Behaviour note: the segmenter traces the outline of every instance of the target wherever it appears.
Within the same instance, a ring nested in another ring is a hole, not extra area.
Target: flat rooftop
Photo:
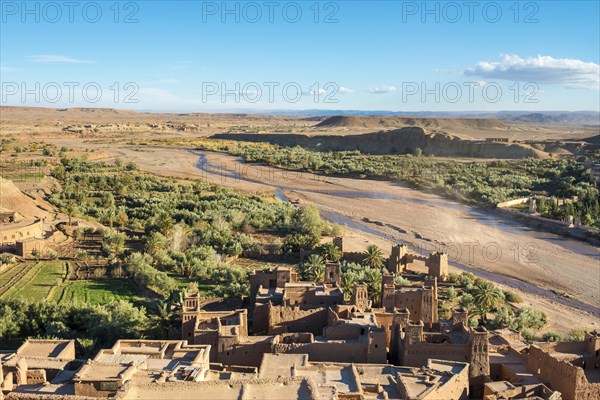
[[[62,370],[67,369],[72,360],[68,359],[50,358],[39,357],[24,357],[26,360],[28,368],[33,369],[45,369]],[[16,366],[21,357],[14,353],[12,353],[7,355],[3,355],[0,359],[3,365],[12,367]]]
[[[10,223],[6,223],[0,224],[0,231],[22,228],[33,225],[39,221],[40,220],[34,220],[28,219],[30,220],[23,220],[18,222]]]
[[[109,354],[103,353],[96,356],[94,360],[100,363],[105,364],[128,364],[132,363],[135,365],[139,365],[145,362],[149,359],[148,355],[138,354]]]
[[[330,386],[335,388],[339,393],[357,393],[360,389],[361,385],[359,380],[354,372],[351,364],[341,365],[337,364],[331,365],[322,364],[318,365],[301,366],[294,369],[295,376],[309,378],[313,381],[320,387],[326,387]]]
[[[509,382],[507,381],[498,381],[496,382],[489,382],[485,383],[485,386],[489,388],[495,392],[501,392],[507,390],[511,390],[515,388],[515,386]]]
[[[284,289],[280,287],[275,287],[271,288],[262,288],[257,291],[256,297],[257,299],[262,298],[278,297],[282,297],[283,295],[283,291]]]
[[[418,369],[414,368],[412,372],[399,374],[399,378],[405,386],[409,398],[420,398],[424,396],[434,388],[445,385],[454,375],[459,373],[463,370],[468,367],[468,363],[458,363],[446,362],[439,360],[429,360],[427,368]],[[445,373],[450,371],[452,374]]]
[[[289,282],[285,283],[285,288],[308,288],[320,286],[322,285],[322,283],[305,281],[300,281],[298,282]]]
[[[198,397],[198,393],[202,393],[202,398],[225,400],[252,399],[266,398],[273,399],[332,399],[334,396],[324,397],[320,396],[314,387],[307,380],[298,378],[290,379],[255,379],[243,381],[210,381],[189,383],[185,382],[171,382],[160,384],[132,384],[122,398],[126,400],[190,400]]]
[[[240,337],[240,343],[244,344],[263,343],[272,343],[275,337],[276,336],[246,336],[244,337]]]
[[[106,364],[93,361],[84,365],[76,374],[74,378],[75,381],[117,381],[121,380],[126,371],[131,367],[131,365],[125,364]]]
[[[68,340],[28,340],[16,351],[17,355],[24,357],[53,358],[58,358],[67,348],[73,341]]]
[[[296,354],[274,353],[268,353],[263,355],[263,357],[259,371],[259,378],[264,378],[273,379],[279,377],[292,377],[292,368],[295,366],[304,366],[308,364],[308,354]]]
[[[508,353],[503,353],[489,352],[489,359],[490,365],[495,364],[501,364],[515,375],[517,376],[520,384],[537,384],[542,382],[539,378],[529,371],[524,361],[514,354]]]
[[[348,324],[367,325],[372,325],[377,326],[377,320],[375,314],[370,312],[368,313],[353,313],[349,319],[340,319]]]

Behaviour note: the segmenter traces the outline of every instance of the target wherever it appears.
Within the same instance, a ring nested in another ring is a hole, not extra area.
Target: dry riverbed
[[[504,284],[523,294],[526,304],[544,310],[550,319],[549,329],[566,332],[575,327],[598,328],[599,317],[573,309],[568,301],[577,301],[594,312],[600,311],[600,250],[592,245],[552,234],[525,228],[516,223],[439,196],[425,193],[390,182],[320,176],[304,173],[296,173],[270,167],[244,164],[239,158],[220,153],[196,152],[189,149],[122,145],[80,141],[69,139],[46,139],[59,145],[66,144],[71,148],[94,149],[95,155],[108,159],[117,157],[137,163],[141,169],[159,175],[186,178],[201,178],[214,183],[249,192],[267,192],[307,204],[314,204],[327,215],[339,218],[348,225],[346,231],[355,244],[372,241],[387,249],[394,242],[401,241],[413,246],[416,251],[428,252],[442,250],[447,251],[456,265],[474,269],[485,277],[485,273],[515,278],[524,284],[509,279]],[[545,294],[533,293],[527,289],[527,283],[544,290]],[[548,289],[563,296],[548,296]]]

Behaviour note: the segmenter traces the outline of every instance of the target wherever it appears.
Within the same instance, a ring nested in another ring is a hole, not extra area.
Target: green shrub
[[[550,342],[558,342],[562,341],[562,336],[559,334],[555,332],[545,332],[542,337],[543,341]]]
[[[457,297],[457,293],[453,286],[450,286],[447,290],[447,295],[449,300],[452,300],[456,298]]]
[[[459,275],[455,273],[450,273],[447,278],[447,280],[450,284],[451,283],[455,284],[459,282]]]
[[[521,303],[523,302],[523,298],[518,294],[512,291],[507,290],[503,291],[505,298],[507,302],[516,303]]]
[[[490,324],[493,329],[498,329],[512,326],[514,322],[514,313],[511,307],[502,307],[495,312],[495,317]]]
[[[0,264],[9,264],[13,262],[14,257],[8,254],[1,254],[0,257]]]
[[[174,290],[177,286],[176,282],[164,272],[158,270],[152,266],[152,259],[148,254],[136,253],[132,253],[125,261],[125,269],[128,273],[138,285],[149,287],[166,296]]]
[[[583,328],[574,328],[569,332],[568,336],[568,340],[571,341],[584,341],[585,337],[586,330]]]
[[[404,277],[400,275],[396,275],[394,279],[394,283],[398,285],[409,286],[411,285],[411,281]]]
[[[461,296],[461,297],[459,301],[459,305],[464,308],[469,309],[473,307],[473,302],[474,300],[472,295],[468,293]]]
[[[547,322],[547,318],[545,314],[541,311],[529,307],[525,307],[517,311],[517,315],[513,322],[511,328],[520,331],[527,328],[528,329],[538,330],[544,326]]]
[[[463,272],[459,277],[459,281],[460,285],[466,289],[469,288],[469,289],[473,287],[474,281],[474,275],[466,272]]]
[[[521,330],[520,333],[523,339],[529,342],[530,342],[534,341],[535,337],[535,336],[534,332],[530,329],[524,328],[526,329]]]

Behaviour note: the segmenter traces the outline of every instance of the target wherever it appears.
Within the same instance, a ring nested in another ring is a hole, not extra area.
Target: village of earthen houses
[[[282,133],[282,144],[261,143],[262,134],[239,134],[240,129],[253,131],[290,129],[325,134],[324,147],[343,129],[359,133],[372,124],[438,124],[449,129],[494,130],[492,139],[455,139],[504,146],[515,144],[497,137],[501,122],[466,119],[381,119],[332,117],[321,122],[289,117],[145,114],[117,111],[2,108],[2,125],[12,133],[2,144],[0,224],[0,397],[7,400],[162,399],[409,399],[413,400],[480,399],[592,400],[600,398],[600,365],[598,230],[580,210],[598,208],[597,164],[591,161],[600,147],[592,140],[577,150],[587,155],[583,162],[576,155],[529,161],[527,167],[500,157],[476,172],[485,175],[507,162],[539,180],[550,168],[561,169],[584,192],[560,199],[552,195],[552,186],[520,196],[500,197],[493,207],[459,201],[440,190],[423,191],[390,177],[299,170],[287,160],[322,160],[323,154],[353,162],[408,163],[414,168],[434,168],[419,179],[458,179],[456,168],[474,179],[472,161],[437,161],[431,157],[402,155],[370,156],[285,144],[289,137]],[[390,127],[390,146],[399,147],[405,127]],[[47,133],[31,136],[32,121]],[[524,132],[537,132],[533,127],[517,125]],[[287,154],[285,160],[273,162],[278,153]]]
[[[442,1],[339,0],[95,1],[0,0],[0,400],[600,400],[600,0]]]

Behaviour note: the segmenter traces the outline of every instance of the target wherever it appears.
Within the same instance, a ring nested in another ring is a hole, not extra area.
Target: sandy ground
[[[346,234],[354,238],[353,244],[374,242],[388,249],[393,242],[402,241],[423,252],[446,250],[452,261],[466,268],[473,268],[481,276],[492,273],[495,281],[510,287],[524,295],[526,303],[545,311],[551,320],[549,328],[565,332],[575,327],[599,328],[600,319],[558,302],[558,296],[548,290],[564,294],[597,311],[600,306],[600,250],[592,245],[551,234],[524,228],[518,224],[465,205],[389,182],[316,176],[311,174],[295,173],[270,167],[242,164],[238,158],[220,153],[194,152],[187,149],[157,148],[76,141],[71,138],[46,140],[60,145],[66,144],[73,148],[90,148],[108,158],[117,156],[136,163],[144,170],[160,175],[187,178],[201,178],[214,183],[249,192],[268,192],[304,203],[315,204],[327,216],[347,224]],[[515,278],[502,280],[503,275]]]

